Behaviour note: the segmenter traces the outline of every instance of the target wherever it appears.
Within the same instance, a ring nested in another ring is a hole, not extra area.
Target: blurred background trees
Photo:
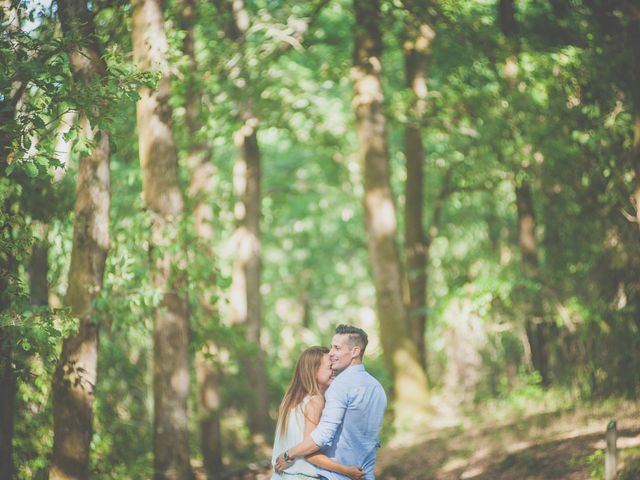
[[[370,333],[367,366],[394,396],[396,412],[415,401],[428,414],[443,405],[464,408],[520,392],[565,391],[573,400],[639,396],[640,382],[640,9],[633,0],[498,0],[271,1],[37,2],[6,0],[1,7],[0,74],[0,478],[43,478],[66,470],[68,478],[162,478],[175,468],[185,477],[193,467],[215,473],[266,456],[278,404],[300,349],[313,344],[327,344],[337,323],[354,323]],[[88,340],[98,366],[79,364],[69,346],[87,353],[79,339]],[[56,366],[79,365],[78,382],[55,373]],[[81,420],[68,456],[59,444]],[[88,256],[86,278],[73,259],[82,248]],[[163,446],[176,454],[170,465],[157,464]],[[80,406],[60,393],[66,389],[87,396]],[[404,427],[390,415],[385,430],[387,437]],[[56,460],[78,456],[78,471]],[[86,183],[94,166],[102,186]],[[86,194],[96,205],[78,211]]]

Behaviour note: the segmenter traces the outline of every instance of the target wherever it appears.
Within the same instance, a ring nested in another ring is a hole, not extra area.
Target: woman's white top
[[[272,456],[272,468],[279,454],[299,443],[304,439],[305,416],[304,411],[308,403],[312,396],[307,395],[300,404],[290,410],[287,420],[286,431],[281,435],[279,421],[276,431]],[[281,475],[273,471],[271,480],[292,480],[298,478],[302,479],[313,478],[320,478],[314,466],[308,462],[303,458],[297,458]]]

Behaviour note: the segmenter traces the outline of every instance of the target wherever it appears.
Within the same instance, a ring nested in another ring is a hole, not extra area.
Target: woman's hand
[[[348,467],[348,471],[347,476],[352,480],[361,480],[363,479],[365,474],[363,470],[361,468],[357,467]]]
[[[275,469],[276,473],[280,474],[289,466],[289,462],[287,462],[284,458],[283,454],[280,454],[277,458],[274,467],[274,471]]]

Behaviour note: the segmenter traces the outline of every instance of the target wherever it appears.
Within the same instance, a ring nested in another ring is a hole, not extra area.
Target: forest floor
[[[481,411],[461,413],[442,410],[419,429],[410,434],[394,435],[379,452],[376,468],[376,480],[583,480],[604,478],[604,434],[609,421],[616,418],[618,433],[618,480],[640,480],[640,403],[620,402],[608,402],[604,404],[546,408],[543,400],[538,405],[515,408],[497,404],[492,407],[484,406]],[[263,480],[271,478],[269,470],[257,465],[252,470],[223,478],[237,480],[242,479]]]
[[[609,421],[616,418],[618,433],[618,477],[625,480],[640,480],[640,403],[617,402],[612,404],[547,409],[538,407],[536,413],[518,412],[502,412],[485,408],[480,412],[453,420],[453,425],[445,425],[403,438],[393,439],[379,452],[376,478],[383,480],[522,480],[549,480],[553,479],[576,480],[604,478],[604,434]],[[448,423],[439,416],[438,423]]]

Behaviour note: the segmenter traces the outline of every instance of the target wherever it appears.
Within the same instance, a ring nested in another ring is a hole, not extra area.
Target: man
[[[364,480],[374,480],[374,469],[376,458],[376,449],[380,446],[378,436],[387,401],[384,389],[376,379],[365,371],[362,361],[368,341],[367,334],[361,329],[353,326],[341,325],[336,328],[329,355],[332,369],[338,374],[325,393],[326,402],[319,424],[313,432],[299,444],[280,454],[276,462],[275,469],[280,473],[297,457],[310,455],[320,449],[329,457],[345,465],[360,466],[364,472]],[[317,467],[320,477],[329,480],[343,480],[349,478],[340,474]]]

